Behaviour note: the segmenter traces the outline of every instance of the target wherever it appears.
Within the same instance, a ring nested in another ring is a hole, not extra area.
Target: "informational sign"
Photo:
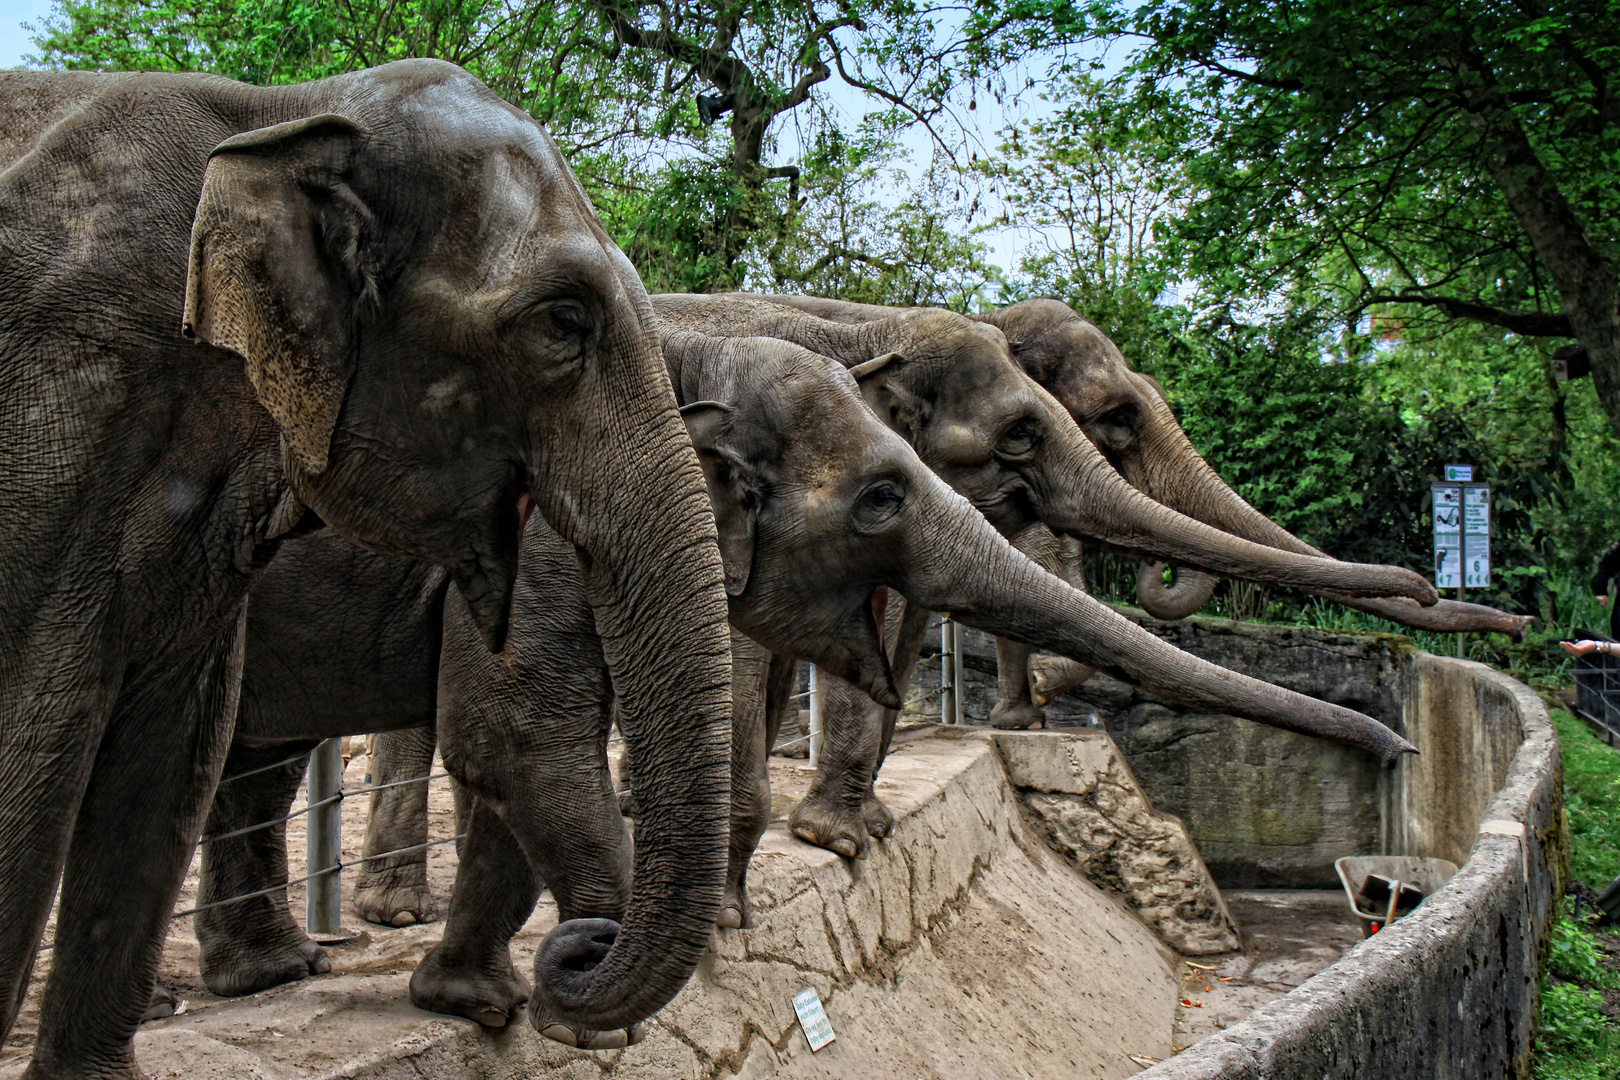
[[[1444,466],[1445,481],[1453,483],[1473,481],[1472,469],[1471,465],[1449,464]]]
[[[836,1039],[819,997],[814,988],[807,988],[793,997],[792,1002],[796,1012],[803,1032],[812,1051],[818,1051]]]
[[[1490,488],[1486,485],[1464,482],[1452,484],[1432,484],[1435,585],[1439,588],[1482,588],[1490,586]],[[1446,466],[1448,476],[1455,469],[1469,469],[1465,466]]]

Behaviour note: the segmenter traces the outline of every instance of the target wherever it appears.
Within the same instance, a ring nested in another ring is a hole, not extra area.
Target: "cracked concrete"
[[[138,1061],[154,1080],[172,1077],[271,1080],[335,1077],[385,1078],[554,1076],[590,1080],[604,1076],[659,1080],[760,1077],[1124,1077],[1170,1052],[1176,1004],[1176,959],[1141,921],[1044,846],[1028,827],[993,740],[986,732],[931,727],[900,733],[878,789],[897,816],[897,832],[864,861],[848,861],[787,835],[780,816],[810,781],[808,768],[778,758],[771,763],[779,810],[750,871],[759,922],[757,929],[719,931],[688,987],[650,1022],[646,1040],[623,1051],[585,1053],[542,1039],[524,1022],[493,1034],[468,1021],[422,1012],[408,1003],[408,973],[440,935],[440,923],[395,930],[369,926],[360,939],[331,949],[332,973],[236,1000],[212,997],[196,984],[196,943],[182,927],[170,939],[164,977],[191,1001],[185,1014],[145,1025],[135,1038]],[[799,1029],[790,999],[813,986],[824,1002],[838,1040],[813,1055]],[[42,967],[18,1034],[0,1054],[0,1080],[21,1075],[32,1033]],[[531,970],[534,950],[557,917],[547,898],[513,942],[518,970]],[[454,865],[453,848],[435,849],[429,880],[443,897]],[[358,844],[364,816],[358,801],[345,816],[345,848]],[[1048,736],[1034,735],[1040,746],[1062,747]]]

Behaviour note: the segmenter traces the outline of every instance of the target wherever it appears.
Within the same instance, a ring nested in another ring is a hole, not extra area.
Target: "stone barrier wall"
[[[1413,652],[1404,664],[1408,732],[1423,756],[1400,767],[1388,788],[1391,852],[1467,859],[1458,874],[1413,913],[1365,941],[1292,993],[1256,1011],[1241,1023],[1140,1074],[1144,1080],[1338,1080],[1342,1078],[1528,1078],[1541,954],[1568,860],[1557,741],[1541,701],[1528,688],[1485,666]]]

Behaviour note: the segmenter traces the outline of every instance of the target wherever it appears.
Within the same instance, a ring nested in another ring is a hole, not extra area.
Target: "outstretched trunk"
[[[1367,716],[1224,669],[1180,651],[1036,566],[999,536],[961,499],[936,480],[918,512],[929,517],[908,533],[903,593],[910,602],[951,613],[955,618],[986,631],[1058,652],[1167,699],[1370,750],[1387,765],[1414,748],[1383,724]]]
[[[1166,506],[1221,530],[1266,546],[1307,556],[1330,558],[1261,514],[1231,489],[1196,451],[1157,391],[1143,395],[1153,404],[1140,419],[1142,446],[1140,476],[1127,476],[1132,483]],[[1331,589],[1312,590],[1330,600],[1413,627],[1443,632],[1492,631],[1520,638],[1532,617],[1504,613],[1488,606],[1443,600],[1427,607],[1401,597],[1368,597]],[[1145,611],[1157,618],[1178,619],[1204,606],[1218,581],[1207,574],[1186,573],[1178,565],[1174,587],[1165,588],[1146,572],[1138,576],[1138,599]]]

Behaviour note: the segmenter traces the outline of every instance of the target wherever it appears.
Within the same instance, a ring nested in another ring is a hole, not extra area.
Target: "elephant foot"
[[[1036,706],[1044,705],[1060,694],[1081,684],[1095,674],[1097,669],[1066,657],[1047,654],[1035,654],[1030,657],[1028,664],[1031,698]]]
[[[385,871],[374,876],[382,880],[368,881],[366,874],[357,882],[352,906],[356,914],[371,923],[398,928],[437,921],[437,903],[426,884],[396,885]]]
[[[894,835],[896,824],[894,816],[884,803],[876,796],[875,791],[868,790],[862,804],[861,814],[869,836],[879,839],[886,839]]]
[[[1004,730],[1023,730],[1035,727],[1045,728],[1044,711],[1039,707],[1028,702],[1015,702],[1011,703],[999,703],[993,708],[990,718],[991,727]]]
[[[213,993],[225,997],[243,996],[276,986],[301,980],[310,975],[329,973],[331,966],[325,950],[313,941],[306,938],[299,942],[291,943],[279,948],[245,951],[245,959],[232,963],[204,962],[202,975],[205,986]]]
[[[172,991],[161,984],[155,984],[146,1010],[141,1017],[141,1023],[173,1016],[181,1003],[181,999]]]
[[[413,973],[410,982],[410,997],[413,1004],[427,1011],[456,1015],[475,1021],[485,1028],[504,1028],[529,1000],[531,992],[530,984],[513,968],[509,952],[503,952],[501,958],[483,967],[456,965],[446,960],[442,944],[429,951]]]
[[[882,815],[875,816],[869,825],[866,804],[854,810],[839,800],[823,797],[813,791],[789,813],[788,828],[799,839],[835,852],[847,858],[865,858],[869,854],[871,838],[875,835],[881,838],[893,833],[893,818],[873,794],[870,798]]]
[[[530,1022],[542,1036],[571,1047],[590,1050],[605,1050],[620,1049],[641,1042],[646,1033],[646,1023],[637,1023],[628,1028],[593,1031],[573,1026],[538,1013],[530,1008]]]
[[[720,911],[716,918],[716,926],[725,929],[736,929],[753,928],[756,924],[747,892],[746,885],[732,883],[728,883],[722,901]]]

